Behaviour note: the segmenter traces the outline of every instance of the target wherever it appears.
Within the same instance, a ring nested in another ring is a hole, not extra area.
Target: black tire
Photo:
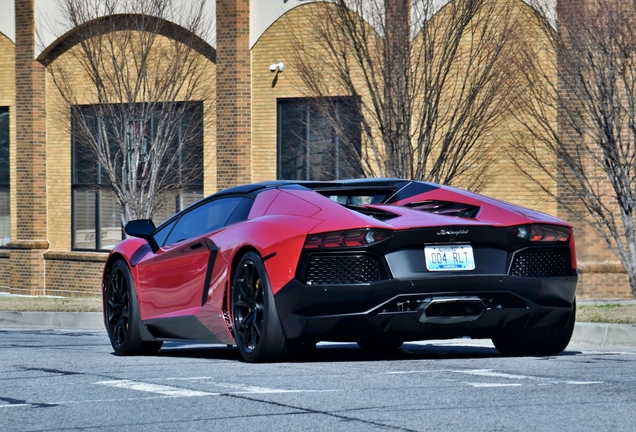
[[[260,257],[255,252],[247,252],[239,261],[233,279],[231,294],[231,309],[234,335],[239,352],[244,361],[254,363],[281,361],[286,350],[286,343],[278,315],[266,270]]]
[[[141,354],[143,345],[140,336],[139,325],[139,313],[135,290],[130,271],[125,261],[119,260],[113,264],[105,278],[104,295],[105,326],[115,354],[123,356]],[[154,345],[157,351],[161,346]]]
[[[508,356],[534,356],[553,355],[563,352],[568,345],[572,336],[574,328],[576,316],[576,302],[574,302],[572,311],[566,321],[553,326],[537,329],[524,329],[517,332],[503,334],[492,338],[493,343],[498,351],[502,354]]]
[[[376,338],[367,338],[361,339],[357,341],[358,346],[365,351],[372,353],[378,354],[395,352],[403,345],[404,341],[398,339],[388,338],[383,338],[380,337]]]

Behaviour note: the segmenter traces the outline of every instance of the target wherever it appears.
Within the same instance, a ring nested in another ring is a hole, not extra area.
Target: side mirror
[[[133,220],[126,223],[124,230],[128,236],[141,238],[146,240],[150,246],[153,252],[156,252],[159,248],[157,244],[152,236],[156,228],[152,220],[146,219],[140,220]]]

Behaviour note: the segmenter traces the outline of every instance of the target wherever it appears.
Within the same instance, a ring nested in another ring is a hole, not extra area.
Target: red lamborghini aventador
[[[568,346],[575,322],[576,259],[571,227],[554,217],[451,187],[398,179],[366,179],[332,182],[275,181],[235,187],[207,197],[155,227],[151,220],[131,220],[124,229],[130,237],[112,249],[103,272],[103,305],[105,326],[116,355],[126,355],[157,351],[165,340],[188,340],[236,345],[243,359],[249,362],[277,361],[299,348],[311,349],[319,341],[356,341],[363,349],[396,350],[406,341],[460,337],[489,338],[504,355],[542,355],[559,353]]]

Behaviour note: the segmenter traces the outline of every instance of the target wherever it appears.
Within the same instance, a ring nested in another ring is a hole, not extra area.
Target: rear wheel
[[[116,355],[132,355],[142,353],[142,344],[139,328],[139,315],[138,306],[131,274],[127,265],[124,261],[120,260],[113,264],[105,278],[104,295],[105,326],[113,348]],[[161,346],[154,345],[156,352]]]
[[[514,356],[537,355],[553,355],[562,352],[569,344],[574,329],[576,313],[576,302],[574,302],[572,312],[565,323],[562,322],[556,325],[538,329],[524,329],[516,332],[498,336],[492,338],[493,343],[498,351],[503,355]]]
[[[231,308],[235,339],[241,356],[246,362],[272,362],[281,360],[286,350],[286,343],[279,319],[270,285],[264,265],[260,257],[255,252],[247,252],[240,260],[236,269],[232,285]]]

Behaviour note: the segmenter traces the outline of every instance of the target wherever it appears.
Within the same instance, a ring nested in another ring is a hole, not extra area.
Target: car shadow
[[[466,359],[499,358],[505,357],[498,352],[494,347],[486,345],[482,346],[454,344],[450,345],[430,343],[406,343],[398,350],[379,352],[364,350],[354,343],[321,343],[314,350],[285,359],[284,362],[302,363],[313,362],[344,362],[425,360],[438,359]],[[155,355],[160,357],[191,358],[242,361],[238,350],[234,347],[216,345],[184,344],[173,342],[166,342],[161,350]],[[558,356],[580,355],[580,351],[565,351]]]

